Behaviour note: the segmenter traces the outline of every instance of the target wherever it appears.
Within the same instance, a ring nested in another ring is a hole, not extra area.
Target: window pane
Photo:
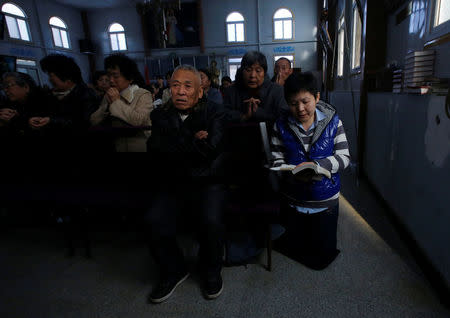
[[[117,34],[119,45],[119,49],[122,50],[126,50],[127,48],[126,44],[125,35],[124,33],[119,33]]]
[[[242,23],[237,23],[236,26],[236,40],[239,42],[243,42],[245,37],[244,36],[244,24]]]
[[[116,23],[112,24],[109,28],[109,32],[118,32],[125,31],[122,25],[118,24],[119,23]]]
[[[342,76],[343,74],[344,54],[344,30],[342,29],[339,30],[338,41],[338,59],[337,74],[338,76]]]
[[[238,57],[240,58],[229,58],[228,61],[230,63],[239,64],[241,63],[242,57]]]
[[[6,3],[8,4],[4,4],[2,8],[2,12],[8,13],[13,15],[22,17],[26,17],[23,11],[18,7],[17,6],[10,3]]]
[[[274,24],[274,30],[275,34],[274,38],[277,39],[282,39],[283,37],[282,21],[275,21]]]
[[[235,65],[231,64],[233,65],[229,65],[229,69],[230,77],[232,80],[233,82],[235,79],[236,73],[239,67],[239,65]]]
[[[116,51],[119,50],[117,39],[117,35],[115,34],[110,34],[110,38],[112,51]]]
[[[22,40],[29,41],[30,39],[27,27],[25,20],[19,19],[17,19],[17,21],[20,33],[20,36]]]
[[[235,28],[235,24],[227,24],[227,28],[228,42],[235,42],[236,40]]]
[[[12,38],[20,39],[19,29],[18,28],[16,23],[16,19],[12,17],[6,16],[6,20],[9,33],[9,36]]]
[[[36,66],[36,62],[33,60],[17,59],[16,62],[17,65],[26,66],[34,66],[34,67]]]
[[[441,24],[449,20],[450,18],[450,0],[440,0],[440,6],[439,10],[438,19],[437,25]]]
[[[61,37],[62,39],[62,43],[64,48],[70,48],[69,44],[68,35],[66,31],[62,30],[60,30]]]
[[[360,66],[361,40],[361,23],[360,16],[359,16],[357,8],[355,6],[353,17],[353,24],[352,51],[352,69],[356,68]]]
[[[291,12],[289,10],[282,8],[284,9],[279,9],[274,15],[275,20],[277,18],[291,18],[292,16]]]
[[[32,69],[28,68],[27,70],[27,74],[28,74],[33,78],[37,85],[40,85],[40,83],[37,71],[36,69]]]
[[[59,29],[55,28],[52,27],[52,33],[54,41],[55,46],[59,47],[63,47],[61,37]]]
[[[226,20],[226,22],[239,22],[244,21],[244,19],[242,15],[240,13],[236,12],[231,12],[233,13],[229,14]]]
[[[292,39],[292,21],[290,20],[285,20],[284,23],[284,39]]]
[[[56,17],[52,17],[51,19],[50,17],[49,24],[52,25],[57,26],[65,29],[67,28],[65,24],[60,18]]]

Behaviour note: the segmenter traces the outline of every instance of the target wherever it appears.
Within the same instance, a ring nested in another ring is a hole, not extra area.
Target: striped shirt
[[[327,157],[322,159],[314,160],[317,164],[333,173],[336,173],[345,169],[350,164],[350,159],[349,146],[341,119],[339,121],[336,134],[334,141],[333,155]],[[294,124],[297,129],[296,133],[306,152],[309,152],[311,146],[311,142],[318,122],[326,118],[325,114],[316,107],[315,114],[315,120],[309,129],[305,131],[300,123],[291,117],[288,118],[289,122]],[[285,148],[278,131],[277,125],[275,123],[271,140],[272,158],[272,166],[275,167],[285,163],[285,157],[284,152]],[[299,212],[308,213],[314,213],[326,210],[322,208],[313,209],[315,208],[296,207]],[[332,197],[323,201],[329,201],[337,199],[339,197],[339,193],[338,193]]]

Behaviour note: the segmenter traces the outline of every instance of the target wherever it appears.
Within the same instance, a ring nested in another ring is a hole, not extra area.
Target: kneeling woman
[[[331,174],[331,178],[320,175],[320,177],[311,175],[300,179],[293,176],[291,172],[283,172],[282,192],[285,196],[287,204],[282,211],[282,223],[286,228],[286,232],[275,244],[279,251],[311,268],[319,270],[325,268],[335,259],[339,252],[336,246],[336,236],[338,213],[338,200],[340,188],[339,172],[347,167],[350,160],[347,140],[342,123],[333,107],[320,100],[317,81],[311,73],[291,74],[285,82],[284,91],[286,100],[289,107],[289,112],[279,118],[274,125],[274,134],[271,139],[274,167],[283,164],[296,165],[306,162],[311,162],[328,170]]]

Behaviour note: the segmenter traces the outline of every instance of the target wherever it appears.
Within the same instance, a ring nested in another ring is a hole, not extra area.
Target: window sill
[[[74,50],[71,48],[67,48],[55,46],[54,45],[53,50],[56,50],[68,52],[72,52]]]
[[[226,42],[226,45],[240,45],[245,44],[248,42],[244,41],[242,42]]]
[[[13,43],[17,44],[28,45],[32,45],[34,44],[31,40],[29,41],[24,40],[15,38],[5,37],[4,41]]]
[[[291,42],[296,40],[294,38],[288,39],[274,39],[273,37],[272,42],[280,43],[279,42],[283,43],[284,42]]]
[[[440,45],[445,43],[450,42],[450,32],[432,39],[428,41],[424,44],[424,49],[428,49],[432,47]]]

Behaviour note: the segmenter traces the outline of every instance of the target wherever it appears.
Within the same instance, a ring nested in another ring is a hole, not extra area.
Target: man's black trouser
[[[185,271],[186,267],[183,255],[176,241],[176,236],[180,229],[187,226],[197,233],[200,247],[199,254],[200,265],[205,275],[216,275],[222,269],[224,233],[223,219],[225,200],[225,186],[221,184],[189,183],[183,182],[169,186],[165,185],[153,192],[150,208],[146,214],[145,219],[150,231],[149,235],[151,252],[164,277]]]

